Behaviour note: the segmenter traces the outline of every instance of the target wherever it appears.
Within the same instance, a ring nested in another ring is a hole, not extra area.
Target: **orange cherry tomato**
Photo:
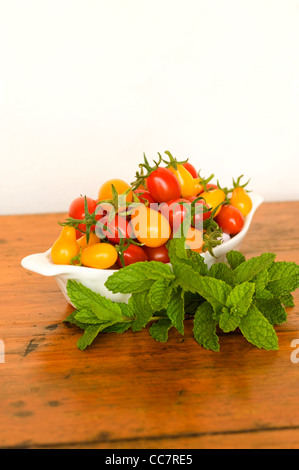
[[[133,210],[131,218],[131,222],[130,222],[133,232],[141,244],[142,243],[148,247],[157,247],[162,245],[166,243],[170,237],[171,233],[171,228],[167,219],[160,213],[142,204]]]
[[[79,254],[80,248],[77,242],[76,237],[76,229],[73,227],[64,226],[62,230],[60,235],[53,245],[51,251],[51,255],[53,263],[63,265],[67,265],[71,264],[71,260]]]
[[[87,244],[86,235],[84,235],[77,240],[77,242],[83,251],[87,246],[90,246],[96,243],[100,243],[101,240],[98,238],[94,232],[90,232],[89,242]]]
[[[224,191],[218,188],[217,189],[213,189],[209,191],[202,192],[199,196],[203,197],[206,203],[211,209],[215,209],[218,205],[224,201],[225,201],[225,195]],[[220,206],[217,210],[213,217],[215,217],[218,215],[220,211],[222,206]]]
[[[231,204],[235,207],[240,210],[240,211],[244,217],[249,214],[252,208],[252,202],[250,197],[244,189],[244,188],[240,187],[236,187],[233,191],[230,200]]]
[[[115,264],[118,258],[118,254],[116,249],[113,245],[106,243],[96,243],[84,249],[81,254],[81,261],[83,266],[100,269],[107,269]]]
[[[203,235],[202,231],[199,230],[194,228],[195,227],[190,227],[186,235],[186,247],[192,250],[193,251],[200,253],[202,252],[203,240]]]
[[[121,179],[112,179],[107,181],[100,187],[98,194],[98,200],[101,201],[108,199],[112,199],[113,196],[112,191],[112,186],[113,184],[118,194],[121,194],[130,189],[130,185],[123,180]],[[126,201],[128,202],[132,202],[132,192],[130,191],[126,196]]]

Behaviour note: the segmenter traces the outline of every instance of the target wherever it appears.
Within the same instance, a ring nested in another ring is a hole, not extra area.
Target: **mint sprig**
[[[137,332],[148,326],[151,337],[157,341],[166,342],[170,328],[182,335],[184,334],[184,321],[193,321],[193,329],[194,339],[203,347],[217,352],[220,348],[218,332],[228,333],[238,329],[248,341],[257,347],[269,350],[278,349],[278,341],[274,326],[287,321],[286,308],[294,306],[292,292],[299,287],[299,266],[292,262],[276,262],[274,253],[265,253],[247,260],[240,251],[230,251],[227,255],[227,263],[215,263],[209,270],[201,255],[186,248],[184,238],[175,238],[168,242],[170,265],[154,261],[136,263],[123,268],[109,276],[105,284],[106,288],[115,293],[131,294],[128,303],[117,303],[94,292],[76,281],[68,281],[67,288],[68,294],[76,309],[65,321],[81,328],[84,332],[77,345],[82,350],[89,346],[100,333],[122,333],[130,329]]]

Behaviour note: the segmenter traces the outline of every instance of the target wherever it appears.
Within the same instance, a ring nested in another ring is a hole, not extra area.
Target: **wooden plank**
[[[137,333],[127,332],[122,335],[109,334],[98,338],[93,346],[84,352],[77,350],[76,343],[80,333],[76,327],[68,328],[62,321],[73,310],[65,301],[55,281],[28,272],[19,265],[23,256],[48,249],[61,230],[55,221],[63,219],[64,214],[45,214],[41,215],[1,217],[0,258],[1,309],[0,314],[0,337],[5,343],[5,364],[0,364],[0,447],[21,447],[168,448],[197,448],[234,447],[262,448],[266,447],[299,448],[299,414],[298,401],[299,365],[290,361],[292,339],[299,339],[299,294],[295,295],[296,307],[289,310],[288,322],[277,328],[280,351],[266,352],[253,347],[239,334],[220,335],[221,352],[217,353],[200,348],[192,337],[192,324],[187,321],[185,337],[171,331],[168,344],[160,344],[150,338],[147,330]],[[299,202],[263,204],[259,209],[241,250],[249,257],[267,251],[276,252],[278,260],[295,261],[299,263],[298,238],[298,223],[294,214],[299,213]]]

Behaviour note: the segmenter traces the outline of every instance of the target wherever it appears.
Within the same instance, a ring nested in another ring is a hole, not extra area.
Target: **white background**
[[[107,179],[114,177],[132,181],[144,151],[149,159],[168,149],[178,158],[188,158],[205,176],[213,172],[223,185],[230,185],[232,178],[242,174],[251,179],[251,188],[270,201],[299,199],[298,170],[299,150],[299,2],[295,0],[108,0],[0,0],[0,214],[66,211],[72,199],[81,194],[96,197],[99,186]]]

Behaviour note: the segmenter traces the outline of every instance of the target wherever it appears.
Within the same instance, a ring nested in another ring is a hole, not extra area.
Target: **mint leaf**
[[[170,319],[166,318],[165,319],[163,318],[154,323],[149,330],[151,337],[157,341],[162,342],[166,342],[168,339],[168,332],[171,328],[172,327],[172,323]]]
[[[75,312],[75,319],[80,322],[86,324],[99,324],[100,322],[98,318],[91,310],[87,309],[82,309]]]
[[[293,297],[291,293],[288,293],[280,295],[279,299],[284,306],[286,308],[293,307],[295,306]]]
[[[87,325],[77,320],[76,320],[75,316],[77,312],[78,311],[73,311],[65,320],[64,318],[64,322],[73,324],[82,329],[85,329]]]
[[[174,267],[174,265],[182,262],[182,260],[186,260],[187,258],[187,251],[185,245],[185,239],[186,238],[183,237],[179,238],[174,238],[171,240],[167,242],[168,255],[169,255],[170,262]]]
[[[169,302],[170,298],[172,294],[172,288],[168,279],[159,279],[153,283],[149,291],[149,296],[152,308],[156,312],[166,308]]]
[[[271,325],[280,324],[287,320],[287,316],[286,312],[279,299],[274,298],[272,299],[256,299],[255,304],[258,309],[267,319]]]
[[[183,335],[184,333],[184,317],[185,313],[184,308],[184,293],[181,288],[177,288],[175,292],[173,293],[166,310],[168,316],[172,323],[179,332]]]
[[[194,337],[198,344],[202,346],[207,349],[210,349],[214,351],[219,351],[219,339],[216,333],[216,322],[213,318],[213,308],[208,302],[204,302],[197,310],[194,317],[194,325],[193,329]]]
[[[257,274],[252,280],[255,284],[256,295],[258,296],[259,294],[263,292],[268,282],[268,272],[267,268],[265,268]]]
[[[114,293],[136,293],[145,291],[151,288],[152,284],[159,279],[166,279],[170,281],[174,279],[174,276],[169,266],[163,263],[155,261],[144,261],[132,264],[121,269],[110,276],[105,283],[106,288],[107,288]]]
[[[296,290],[299,286],[299,267],[296,263],[292,262],[276,262],[269,268],[268,275],[268,280],[267,289],[271,292],[277,296],[287,294]]]
[[[219,326],[225,333],[233,331],[239,326],[241,318],[239,315],[233,313],[233,311],[226,307],[224,307],[220,315],[219,324]]]
[[[228,284],[233,287],[234,283],[233,272],[226,263],[217,263],[213,264],[208,272],[208,276],[218,279],[222,280]]]
[[[152,315],[153,311],[150,301],[148,291],[143,292],[135,293],[130,297],[129,302],[129,306],[133,309],[136,319],[133,321],[132,328],[133,331],[139,331],[146,326],[150,319]]]
[[[216,315],[217,316],[226,304],[226,300],[232,289],[228,284],[221,280],[206,276],[207,277],[201,276],[194,271],[191,267],[184,264],[179,264],[174,267],[174,272],[176,276],[176,280],[185,291],[196,292],[206,299],[213,307]]]
[[[119,304],[95,292],[81,284],[75,281],[69,280],[67,284],[67,292],[72,302],[79,311],[76,315],[76,320],[80,321],[83,323],[89,323],[93,324],[114,321],[120,321],[123,317],[121,308]]]
[[[99,333],[101,331],[105,328],[105,325],[108,326],[108,324],[104,324],[96,325],[90,325],[85,329],[84,333],[79,339],[77,343],[77,347],[81,350],[85,349],[92,343]]]
[[[226,306],[233,310],[233,313],[239,316],[243,316],[247,311],[252,301],[253,296],[255,291],[255,287],[254,283],[248,282],[241,283],[234,287],[234,288],[227,297]]]
[[[228,262],[228,263],[233,270],[235,269],[241,264],[246,261],[245,257],[244,256],[241,252],[233,250],[231,250],[226,254],[226,258]]]
[[[247,340],[259,348],[263,348],[267,350],[278,350],[278,340],[275,331],[273,327],[261,312],[252,304],[249,309],[247,315],[241,318],[239,327],[242,333]]]
[[[243,282],[249,281],[261,271],[268,266],[273,263],[276,255],[271,253],[265,253],[257,257],[254,257],[244,262],[234,269],[234,280],[235,284],[239,284]]]
[[[102,333],[118,333],[118,334],[122,333],[126,331],[131,327],[133,322],[132,321],[128,321],[128,322],[117,323],[107,327],[102,330]]]

